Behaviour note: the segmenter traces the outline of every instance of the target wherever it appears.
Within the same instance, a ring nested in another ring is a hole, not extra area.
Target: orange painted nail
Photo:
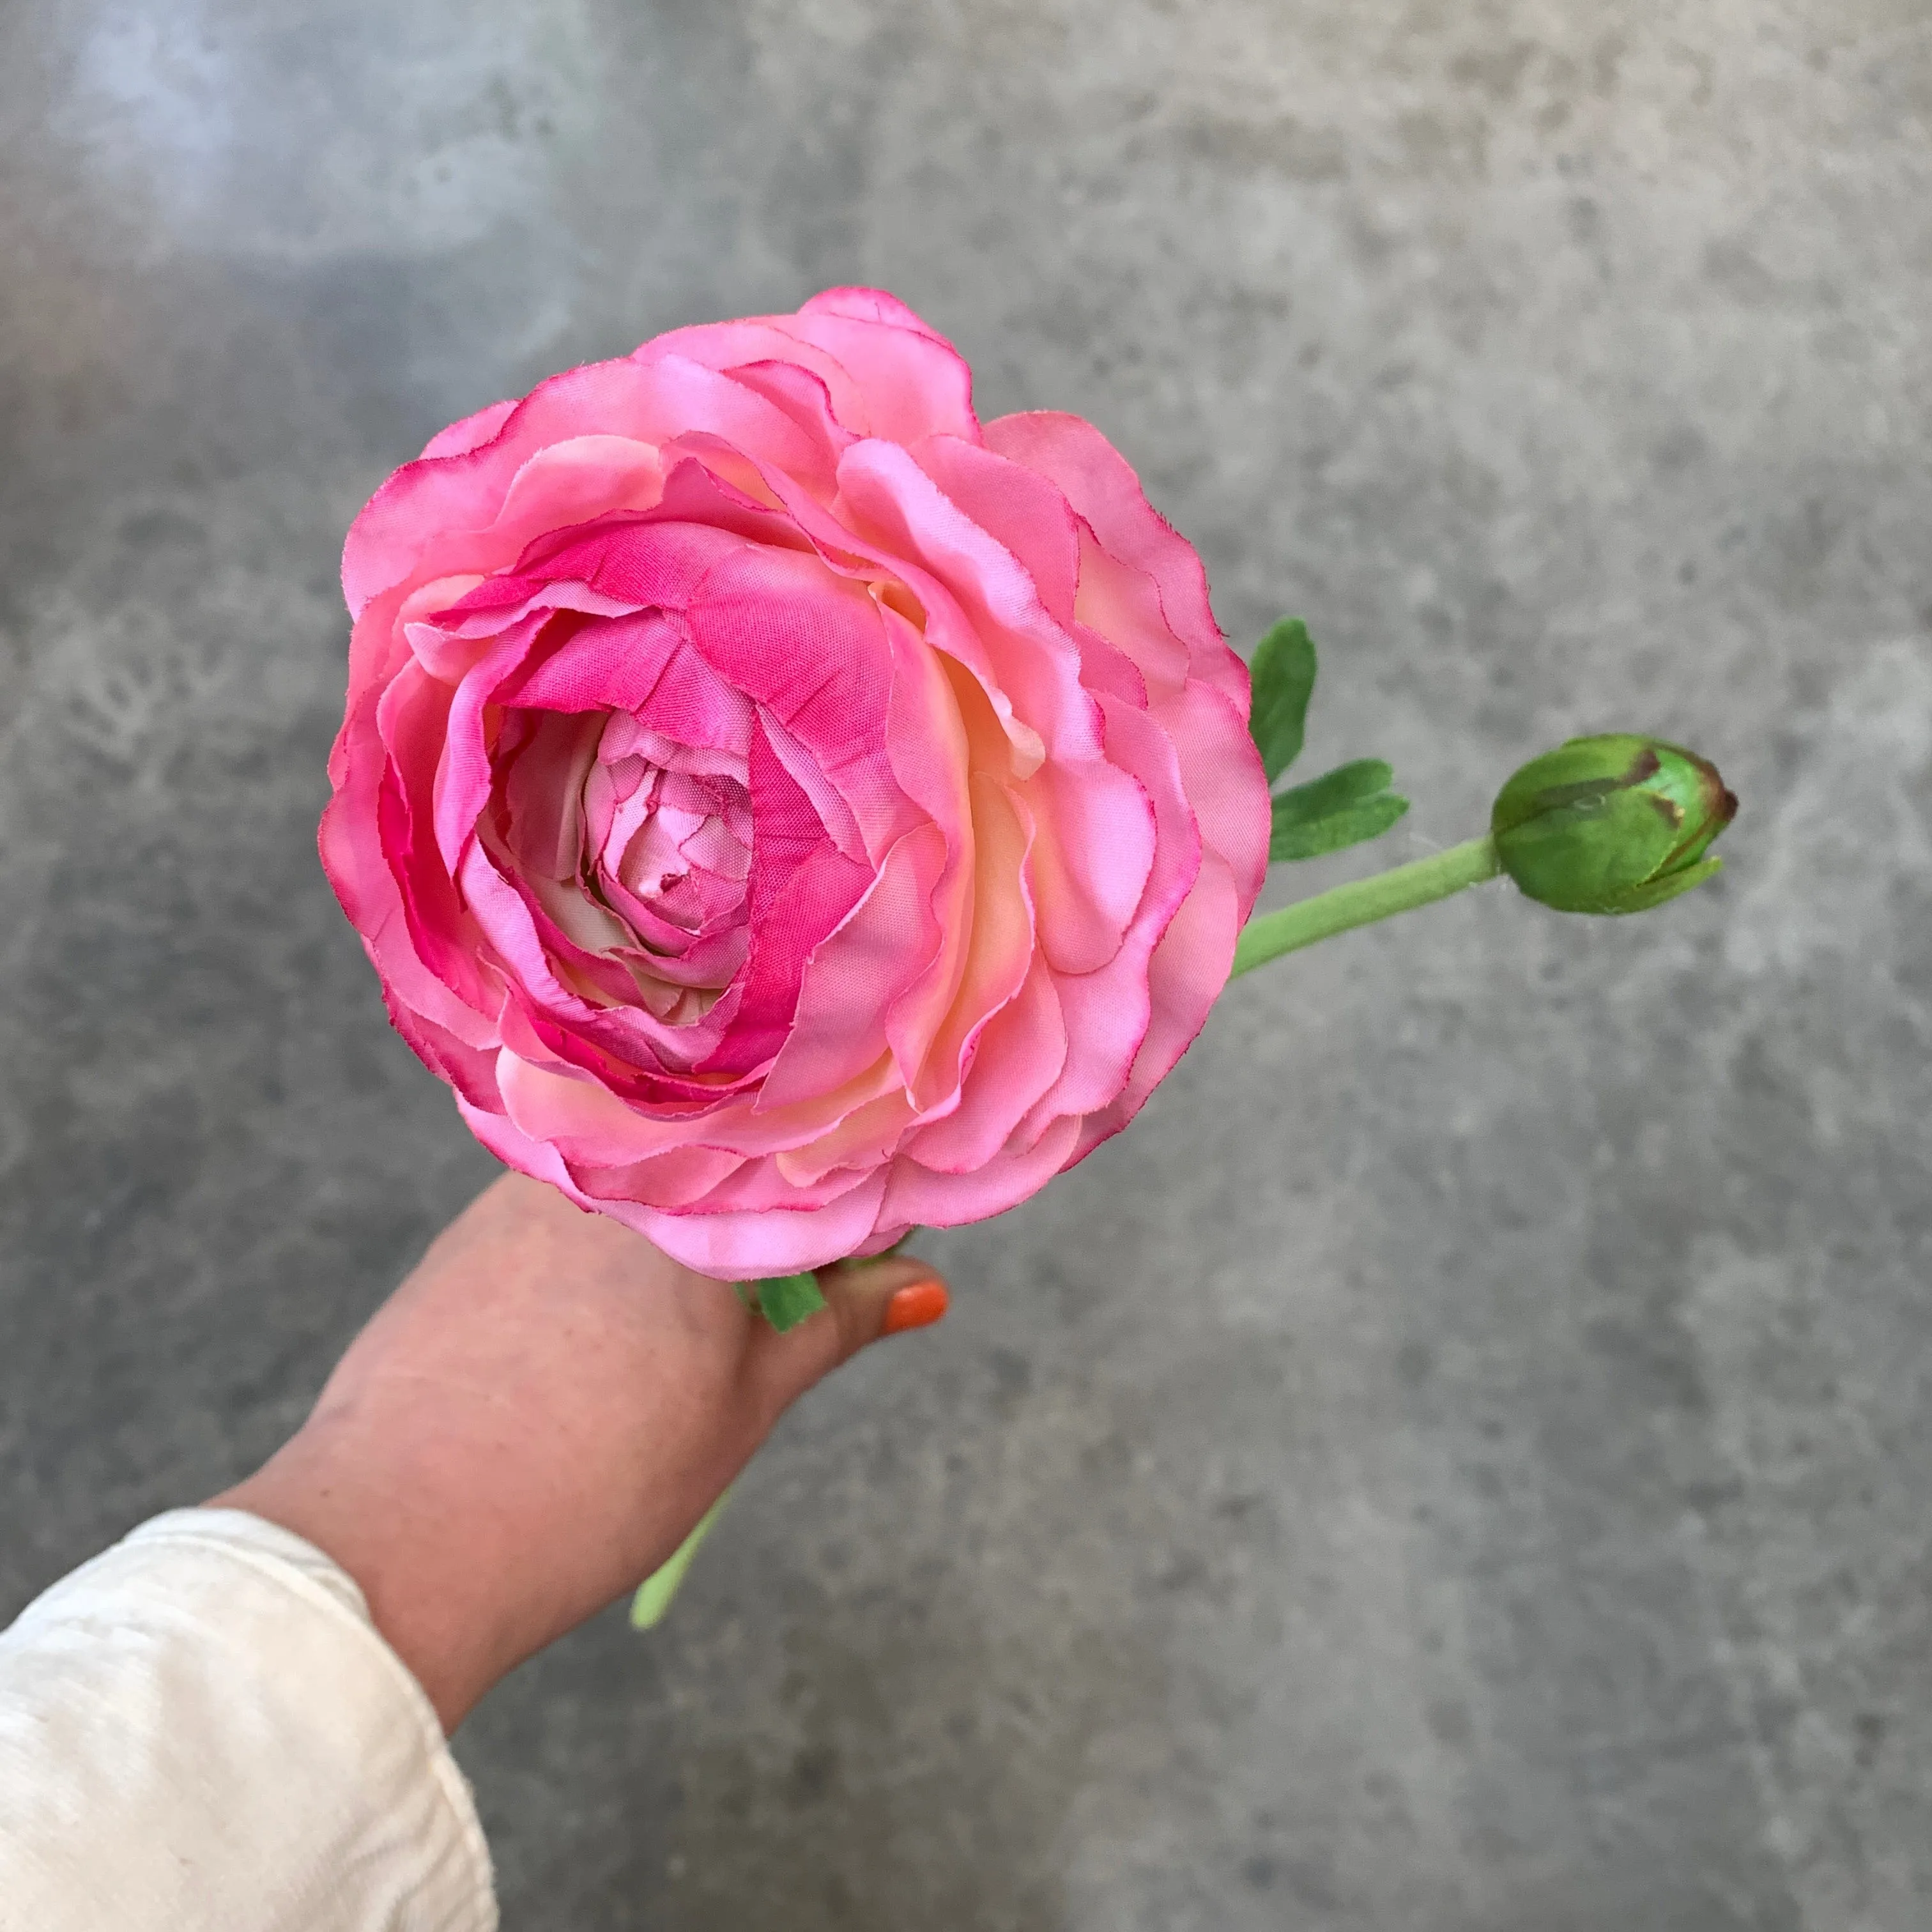
[[[950,1305],[950,1296],[944,1284],[935,1279],[914,1282],[895,1292],[887,1304],[883,1333],[890,1334],[933,1324],[945,1316]]]

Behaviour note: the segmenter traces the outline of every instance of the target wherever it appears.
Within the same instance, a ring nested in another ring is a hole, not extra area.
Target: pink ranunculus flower
[[[1149,506],[1127,462],[1084,420],[1046,412],[977,420],[966,364],[947,342],[888,294],[838,289],[788,314],[680,328],[617,360],[576,368],[446,429],[378,489],[348,536],[343,584],[355,620],[346,704],[320,841],[325,868],[382,980],[392,1020],[495,1154],[714,1276],[764,1276],[882,1250],[911,1226],[959,1225],[1016,1204],[1126,1124],[1195,1036],[1223,983],[1268,860],[1269,797],[1246,729],[1248,675],[1216,628],[1198,556]]]

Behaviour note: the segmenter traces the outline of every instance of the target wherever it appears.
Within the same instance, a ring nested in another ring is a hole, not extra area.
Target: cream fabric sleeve
[[[493,1932],[497,1922],[490,1861],[470,1793],[423,1690],[375,1630],[356,1584],[320,1551],[293,1534],[238,1510],[186,1510],[160,1516],[48,1589],[0,1635],[0,1932]]]

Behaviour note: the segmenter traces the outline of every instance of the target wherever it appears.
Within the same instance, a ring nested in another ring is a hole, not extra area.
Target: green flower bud
[[[1736,813],[1738,803],[1712,764],[1688,750],[1655,739],[1627,734],[1574,739],[1523,766],[1503,786],[1492,808],[1491,832],[1502,867],[1526,895],[1558,910],[1612,915],[1648,910],[1700,884],[1720,868],[1721,860],[1703,855]]]

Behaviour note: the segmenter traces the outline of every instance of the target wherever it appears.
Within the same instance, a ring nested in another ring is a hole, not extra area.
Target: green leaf
[[[1306,712],[1317,674],[1316,652],[1304,622],[1298,618],[1283,618],[1265,634],[1255,649],[1250,667],[1252,688],[1250,732],[1261,754],[1269,784],[1292,765],[1303,748]]]
[[[757,1304],[772,1328],[780,1333],[785,1333],[826,1305],[814,1276],[809,1273],[800,1274],[761,1280],[753,1285]]]
[[[1324,817],[1342,808],[1362,802],[1387,789],[1393,779],[1393,768],[1384,760],[1363,758],[1343,765],[1317,778],[1290,789],[1274,800],[1276,825]]]
[[[1383,794],[1328,818],[1292,830],[1286,837],[1270,841],[1270,860],[1301,860],[1324,856],[1379,837],[1392,828],[1410,809],[1408,799],[1391,793]]]
[[[1380,760],[1359,760],[1340,767],[1318,779],[1287,790],[1273,801],[1270,859],[1275,862],[1303,860],[1323,856],[1380,836],[1395,824],[1408,809],[1408,800],[1387,790],[1393,776],[1390,766]]]

